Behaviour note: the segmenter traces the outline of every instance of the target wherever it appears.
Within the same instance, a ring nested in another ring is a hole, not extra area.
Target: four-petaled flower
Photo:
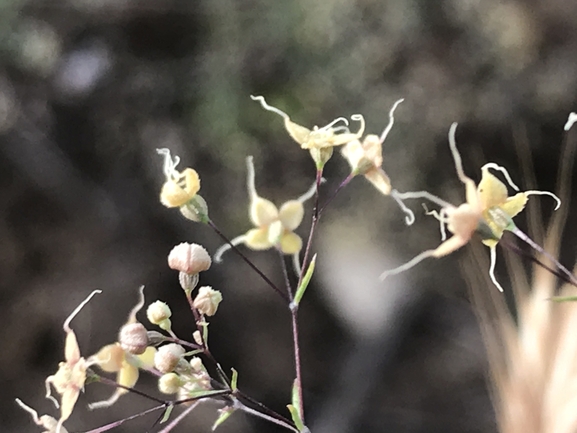
[[[350,119],[360,122],[360,129],[355,133],[351,133],[348,127],[348,120],[341,116],[323,127],[314,126],[312,130],[292,122],[287,114],[279,109],[268,105],[263,96],[251,96],[252,100],[259,101],[262,107],[283,117],[286,130],[293,139],[300,145],[302,149],[310,150],[315,149],[322,149],[342,145],[356,139],[360,138],[364,132],[365,124],[363,116],[359,114],[352,115]],[[344,125],[335,126],[342,122]]]
[[[466,202],[457,207],[425,191],[402,193],[397,194],[400,199],[419,198],[425,198],[441,206],[440,212],[433,211],[428,213],[433,215],[440,221],[441,227],[442,243],[435,249],[424,251],[405,264],[394,269],[384,272],[381,276],[382,280],[391,275],[397,274],[411,268],[424,259],[430,257],[439,258],[449,254],[467,244],[474,234],[479,234],[482,242],[490,248],[491,257],[490,276],[493,282],[500,291],[504,291],[496,279],[494,273],[496,261],[496,246],[506,230],[512,231],[527,242],[527,238],[514,225],[512,218],[523,210],[530,195],[549,195],[557,201],[556,210],[560,205],[560,199],[551,192],[533,190],[520,192],[509,198],[506,185],[489,172],[490,167],[503,173],[510,186],[517,191],[520,190],[512,181],[506,169],[494,163],[488,163],[482,167],[482,178],[478,187],[463,171],[461,158],[456,146],[455,135],[457,123],[451,125],[449,136],[449,141],[458,177],[465,186],[466,192]],[[453,236],[446,240],[445,223]]]
[[[153,347],[148,347],[142,351],[137,351],[141,354],[136,355],[127,351],[120,342],[116,342],[103,347],[89,359],[105,372],[112,372],[117,373],[116,383],[122,386],[117,388],[110,398],[88,405],[92,409],[108,407],[112,405],[124,394],[128,392],[127,388],[133,387],[137,382],[139,375],[139,368],[151,369],[154,365],[154,355],[157,350]],[[145,301],[143,293],[143,287],[141,287],[139,294],[139,302],[134,306],[124,327],[137,323],[136,318],[136,314],[144,305]]]
[[[81,355],[76,337],[74,332],[70,327],[70,322],[94,295],[102,292],[99,290],[94,290],[69,316],[63,324],[63,328],[66,333],[65,350],[65,361],[60,363],[58,371],[55,374],[48,377],[45,382],[46,388],[46,397],[52,400],[57,407],[60,407],[61,414],[55,429],[55,433],[62,433],[62,425],[70,416],[81,391],[84,387],[87,368],[99,361],[95,360],[85,360]],[[51,390],[50,385],[52,385],[61,397],[60,404],[55,398],[51,396]]]
[[[303,244],[301,237],[293,232],[301,224],[304,214],[304,202],[313,196],[316,190],[316,185],[312,186],[307,192],[295,200],[290,200],[284,203],[279,209],[270,201],[259,196],[256,191],[255,184],[255,173],[252,157],[247,157],[248,177],[248,189],[250,198],[249,215],[251,220],[255,227],[244,234],[232,240],[230,244],[237,245],[243,243],[252,250],[265,250],[275,247],[284,254],[293,256],[294,265],[298,269],[300,265],[298,256]],[[229,244],[225,244],[214,254],[214,260],[219,263],[224,252],[231,248]]]

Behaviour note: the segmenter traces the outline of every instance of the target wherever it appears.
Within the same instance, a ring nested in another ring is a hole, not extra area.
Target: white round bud
[[[118,341],[123,350],[134,355],[139,355],[145,352],[148,345],[148,335],[146,329],[140,322],[126,324],[119,331]]]
[[[161,301],[156,301],[149,305],[146,313],[147,317],[151,324],[158,325],[168,320],[171,316],[171,311],[168,305]]]
[[[178,374],[172,372],[163,375],[159,379],[158,384],[158,388],[162,393],[167,394],[175,394],[179,392],[179,390],[184,383],[184,382]]]
[[[170,343],[159,348],[154,357],[154,365],[156,369],[162,373],[169,373],[174,370],[185,353],[185,349],[181,346],[175,343]]]
[[[200,272],[208,270],[211,265],[211,259],[209,254],[202,246],[197,244],[181,243],[172,249],[168,257],[168,263],[170,268],[188,274],[197,274]]]
[[[220,291],[213,290],[210,286],[204,286],[200,287],[197,295],[193,302],[193,306],[201,313],[208,316],[212,316],[217,312],[218,306],[222,300],[222,295]]]

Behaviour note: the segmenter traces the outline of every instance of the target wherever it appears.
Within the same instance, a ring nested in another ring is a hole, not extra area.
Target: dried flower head
[[[295,200],[290,200],[284,203],[279,209],[270,201],[259,196],[256,191],[255,182],[255,173],[252,156],[247,157],[248,180],[247,184],[250,199],[249,216],[255,227],[244,234],[232,240],[230,244],[235,245],[243,243],[252,250],[265,250],[275,247],[280,250],[283,254],[292,255],[296,267],[300,267],[298,255],[302,247],[302,239],[294,232],[302,222],[304,214],[304,208],[303,203],[312,197],[317,189],[314,183],[307,192]],[[219,248],[213,257],[218,264],[222,259],[222,255],[232,247],[227,244]]]
[[[182,243],[173,248],[169,254],[168,259],[169,268],[191,275],[197,274],[200,272],[208,270],[212,263],[211,258],[205,248],[198,244]]]
[[[530,195],[549,195],[557,201],[556,210],[560,205],[560,200],[551,192],[535,190],[520,192],[509,198],[506,185],[489,172],[490,168],[502,172],[510,186],[517,191],[520,190],[512,181],[506,169],[494,163],[485,164],[482,168],[482,178],[478,187],[463,171],[461,158],[456,146],[455,135],[457,123],[451,125],[449,136],[449,141],[459,179],[465,185],[466,193],[466,202],[457,207],[425,191],[398,194],[399,199],[418,198],[424,198],[438,204],[443,208],[439,212],[433,211],[428,213],[436,217],[440,222],[443,243],[435,249],[423,252],[405,264],[392,270],[384,272],[381,276],[382,280],[391,275],[397,274],[411,268],[427,257],[442,257],[449,254],[467,244],[475,233],[480,235],[482,242],[490,248],[491,257],[490,274],[492,281],[500,291],[504,290],[493,275],[496,261],[496,246],[505,230],[509,230],[522,237],[511,219],[523,210]],[[446,240],[445,224],[453,236]]]
[[[101,290],[94,290],[69,316],[63,324],[63,328],[66,333],[65,352],[65,361],[60,363],[58,371],[53,375],[48,377],[45,382],[46,388],[46,397],[52,400],[57,407],[60,406],[61,414],[55,429],[56,433],[62,433],[62,423],[67,420],[71,414],[80,392],[83,389],[86,378],[86,369],[97,362],[95,361],[87,361],[81,356],[75,333],[69,326],[71,321],[78,313],[90,300],[94,295],[101,292]],[[51,390],[50,385],[52,385],[61,397],[60,404],[51,395]]]
[[[37,412],[33,409],[25,404],[20,400],[16,398],[16,403],[24,410],[29,413],[32,417],[34,422],[38,425],[47,429],[42,433],[69,433],[63,426],[59,425],[58,421],[54,418],[48,415],[43,415],[39,417]]]
[[[200,312],[205,315],[209,316],[213,316],[216,312],[220,303],[223,299],[220,291],[213,290],[210,286],[204,286],[200,287],[197,295],[193,302],[193,306]]]
[[[136,314],[144,305],[145,301],[143,292],[144,286],[139,288],[139,301],[133,308],[130,313],[127,322],[121,329],[126,329],[126,341],[122,342],[116,342],[103,347],[94,355],[88,359],[95,363],[103,371],[117,373],[116,382],[123,387],[132,388],[138,380],[140,368],[152,368],[154,355],[157,350],[153,347],[146,347],[142,350],[144,338],[148,344],[148,336],[145,331],[143,336],[140,331],[144,328],[136,319]],[[109,399],[89,404],[90,409],[103,408],[108,407],[115,403],[119,397],[128,392],[127,389],[118,387]],[[130,349],[134,350],[134,347],[138,347],[139,354],[134,354]],[[131,335],[131,330],[136,331],[139,335]],[[121,331],[119,336],[121,340],[124,332]],[[133,341],[129,341],[129,337],[135,337]]]

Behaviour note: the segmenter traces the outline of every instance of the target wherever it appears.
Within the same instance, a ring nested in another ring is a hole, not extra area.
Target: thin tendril
[[[380,142],[383,143],[388,135],[393,126],[394,122],[394,112],[398,105],[404,101],[404,99],[398,99],[400,100],[396,101],[392,107],[389,112],[389,122],[385,129],[381,135],[380,138]]]
[[[498,288],[500,292],[504,292],[503,288],[497,280],[494,273],[496,264],[496,247],[494,246],[490,248],[490,265],[489,272],[490,278],[494,285]]]
[[[499,165],[491,162],[486,164],[480,169],[482,170],[492,168],[495,170],[500,171],[504,176],[508,183],[515,191],[519,191],[520,190],[518,186],[513,182],[506,168]]]
[[[408,262],[396,268],[383,272],[379,277],[381,281],[383,281],[390,276],[398,274],[403,272],[413,267],[422,261],[427,258],[432,257],[436,250],[428,250],[421,253],[412,259]]]

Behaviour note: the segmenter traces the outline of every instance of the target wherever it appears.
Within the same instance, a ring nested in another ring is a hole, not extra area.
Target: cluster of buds
[[[186,355],[184,348],[177,344],[172,343],[163,346],[159,349],[155,357],[155,369],[164,374],[159,378],[158,387],[161,392],[165,394],[178,394],[178,399],[184,399],[194,397],[196,393],[212,390],[210,377],[200,358],[194,357],[187,361],[185,357]]]

